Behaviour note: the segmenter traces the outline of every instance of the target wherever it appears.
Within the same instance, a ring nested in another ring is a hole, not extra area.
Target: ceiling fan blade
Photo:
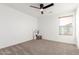
[[[45,9],[54,5],[54,3],[52,3],[48,5],[44,7],[42,8]]]
[[[34,8],[41,9],[39,7],[33,6],[29,6]]]

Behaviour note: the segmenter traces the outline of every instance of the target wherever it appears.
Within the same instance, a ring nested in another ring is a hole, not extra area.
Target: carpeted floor
[[[29,41],[16,45],[10,47],[4,48],[0,50],[0,55],[79,55],[79,51],[75,45],[67,44],[53,41],[45,40],[32,40],[30,41]]]

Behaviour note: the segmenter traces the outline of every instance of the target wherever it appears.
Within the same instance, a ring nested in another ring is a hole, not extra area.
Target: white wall
[[[46,16],[41,16],[41,18],[39,18],[38,22],[39,20],[39,29],[42,34],[44,39],[52,40],[53,39],[57,39],[56,34],[56,17],[51,15],[48,16],[44,15]]]
[[[27,41],[32,39],[33,30],[37,28],[37,19],[29,15],[25,14],[22,13],[16,10],[4,5],[0,4],[0,48],[6,47],[12,45],[17,44],[22,42]]]
[[[77,44],[78,49],[79,47],[79,6],[76,11],[76,34]]]
[[[40,17],[42,18],[39,18],[39,28],[42,34],[44,39],[56,41],[67,43],[74,44],[76,44],[75,33],[75,25],[74,21],[75,21],[73,16],[73,36],[69,36],[61,35],[57,34],[59,33],[58,28],[59,28],[58,25],[58,17],[61,16],[72,15],[70,14],[74,15],[74,13],[61,13],[63,14],[55,15],[57,14],[49,15],[44,15]]]

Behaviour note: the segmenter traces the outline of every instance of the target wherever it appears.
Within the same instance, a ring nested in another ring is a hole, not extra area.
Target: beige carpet
[[[79,55],[79,51],[75,45],[67,44],[53,41],[45,40],[30,40],[32,41],[28,41],[17,45],[5,48],[0,50],[0,54],[3,55]]]

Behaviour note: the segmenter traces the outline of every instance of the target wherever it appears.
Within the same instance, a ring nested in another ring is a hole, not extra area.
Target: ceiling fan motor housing
[[[45,4],[40,4],[40,9],[43,9],[44,5]]]

